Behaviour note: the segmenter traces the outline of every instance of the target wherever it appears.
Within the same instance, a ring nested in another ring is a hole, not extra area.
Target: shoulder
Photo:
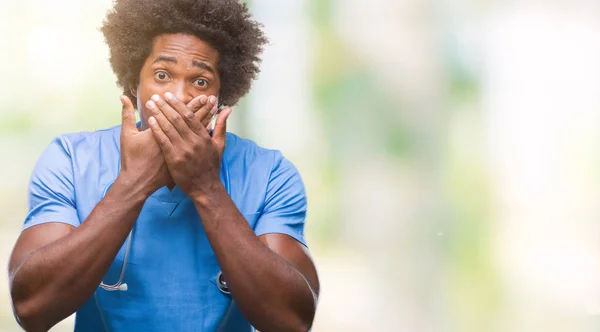
[[[90,132],[89,131],[70,133],[63,134],[55,138],[55,142],[60,144],[67,148],[72,152],[79,149],[83,148],[89,151],[90,148],[98,147],[104,144],[108,144],[119,143],[120,125],[109,128]]]
[[[279,150],[268,149],[260,146],[252,140],[239,137],[235,134],[231,133],[227,133],[226,146],[224,157],[224,161],[231,167],[243,167],[247,170],[254,170],[263,173],[270,173],[277,165],[281,163],[284,158],[282,154]]]
[[[116,127],[92,132],[86,132],[68,133],[57,136],[51,140],[43,152],[39,160],[43,162],[48,162],[56,159],[56,162],[60,162],[65,157],[72,159],[75,157],[77,151],[83,149],[87,151],[93,150],[93,146],[99,146],[100,141],[114,140],[114,132]],[[118,127],[117,129],[117,140],[118,138]]]
[[[228,133],[223,161],[224,170],[227,175],[228,190],[240,211],[261,211],[273,197],[285,192],[302,192],[301,180],[298,171],[283,155],[279,150],[268,149],[260,146],[251,140],[242,138],[232,133]]]
[[[67,177],[75,179],[80,176],[85,176],[91,174],[90,172],[95,171],[111,169],[117,167],[119,156],[119,143],[120,126],[92,132],[82,132],[62,134],[54,138],[45,149],[39,158],[34,169],[34,173],[45,172],[52,174],[60,173]]]

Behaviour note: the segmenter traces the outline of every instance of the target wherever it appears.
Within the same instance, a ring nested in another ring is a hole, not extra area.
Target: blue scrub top
[[[128,284],[128,291],[106,291],[100,288],[76,314],[75,331],[253,331],[230,297],[218,289],[216,279],[220,268],[193,204],[177,186],[171,192],[164,186],[147,199],[133,230],[131,247],[123,282]],[[85,220],[117,177],[120,167],[120,125],[106,130],[63,135],[53,140],[41,156],[34,169],[29,186],[29,211],[24,224],[24,229],[47,222],[61,222],[77,227]],[[297,169],[277,151],[261,148],[253,142],[228,133],[221,169],[221,180],[235,204],[257,235],[272,233],[287,234],[306,246],[303,234],[307,204],[304,186]],[[109,285],[118,282],[126,247],[123,245],[103,281]]]

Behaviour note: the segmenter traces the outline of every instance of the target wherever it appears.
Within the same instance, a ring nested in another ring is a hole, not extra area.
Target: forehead
[[[151,53],[151,58],[161,55],[167,55],[184,60],[200,60],[209,62],[216,65],[219,55],[218,51],[208,44],[195,36],[179,33],[177,34],[166,34],[155,37],[153,41],[153,47]]]

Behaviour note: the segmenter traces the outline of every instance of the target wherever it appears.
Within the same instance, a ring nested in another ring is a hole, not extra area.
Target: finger
[[[198,112],[206,103],[208,101],[208,97],[206,95],[202,95],[195,98],[189,103],[187,105],[194,113]],[[209,114],[204,117],[201,122],[203,126],[206,126],[209,133],[212,128],[210,121],[211,122],[214,116],[210,111]]]
[[[210,119],[216,112],[216,108],[217,98],[214,96],[210,96],[207,101],[205,105],[196,113],[196,117],[202,122],[204,126],[206,126],[208,122],[206,118]]]
[[[218,107],[216,104],[207,115],[202,120],[202,124],[206,126],[210,124],[213,119],[215,115],[218,111]]]
[[[177,111],[173,109],[171,105],[161,97],[155,93],[151,98],[158,107],[168,121],[169,121],[179,134],[181,138],[185,138],[191,133],[190,129],[181,115]]]
[[[205,95],[200,95],[187,104],[188,108],[194,112],[195,113],[201,109],[201,107],[205,105],[208,99],[209,98]]]
[[[193,132],[197,134],[202,130],[204,130],[204,127],[201,122],[196,119],[195,113],[191,110],[181,101],[177,97],[168,91],[165,95],[165,98],[167,102],[179,115],[184,121],[187,127]],[[185,135],[180,132],[182,137]],[[189,130],[186,132],[189,133]]]
[[[173,144],[178,144],[183,139],[172,123],[166,118],[165,114],[161,111],[153,100],[149,100],[146,104],[146,106],[152,113],[157,123],[160,127],[162,131],[169,139]]]
[[[156,141],[165,155],[169,155],[173,152],[173,147],[172,143],[169,138],[164,132],[158,123],[155,117],[151,116],[148,120],[149,125]]]
[[[217,118],[214,128],[213,135],[212,134],[213,139],[219,146],[222,150],[225,146],[226,134],[226,123],[228,118],[232,111],[232,108],[227,108],[222,111]]]
[[[131,101],[127,96],[124,95],[120,97],[122,105],[122,123],[121,134],[126,134],[137,133],[138,131],[136,124],[135,110]]]
[[[205,95],[200,95],[202,96],[197,97],[191,101],[188,105],[189,108],[196,113],[205,105],[209,98]],[[213,116],[212,116],[209,111],[209,115],[205,116],[205,117],[201,122],[203,126],[208,126]],[[206,130],[210,131],[210,127]]]

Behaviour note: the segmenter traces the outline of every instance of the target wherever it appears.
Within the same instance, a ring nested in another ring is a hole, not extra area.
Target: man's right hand
[[[167,168],[160,148],[153,137],[151,130],[147,129],[143,131],[139,131],[136,124],[135,110],[131,101],[127,96],[121,96],[122,110],[122,125],[120,139],[121,168],[118,180],[124,181],[134,190],[139,190],[148,196],[160,188],[173,183]]]
[[[174,183],[167,169],[161,149],[154,138],[150,129],[139,131],[136,125],[135,114],[135,110],[131,101],[126,95],[120,97],[122,105],[122,124],[120,140],[121,150],[121,169],[120,176],[122,181],[125,181],[128,186],[138,186],[146,195],[150,195],[163,186],[173,187]],[[204,108],[213,108],[204,110],[206,116],[201,120],[202,126],[206,127],[210,131],[210,121],[217,111],[217,106],[209,103],[207,96],[202,95],[195,98],[186,105],[191,110],[195,112],[199,111]]]

